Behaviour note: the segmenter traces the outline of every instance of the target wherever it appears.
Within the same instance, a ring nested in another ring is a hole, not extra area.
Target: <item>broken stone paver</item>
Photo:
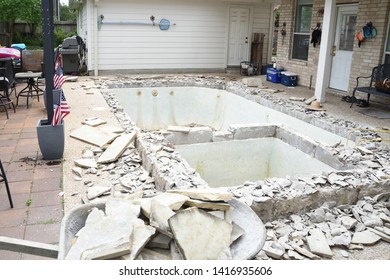
[[[309,248],[310,251],[315,254],[328,258],[332,258],[333,256],[332,250],[330,248],[327,242],[327,240],[325,236],[320,229],[314,229],[310,231],[310,235],[306,237]]]
[[[291,242],[289,245],[296,251],[300,254],[306,257],[311,259],[316,260],[320,259],[320,257],[319,256],[314,254],[308,250],[300,246],[294,242]]]
[[[348,216],[342,216],[341,218],[341,222],[346,228],[347,229],[352,229],[358,222],[357,220],[352,218]]]
[[[130,237],[130,244],[131,252],[129,258],[130,260],[134,260],[146,245],[153,236],[155,233],[156,229],[151,226],[147,225],[146,225],[144,221],[140,219],[136,219],[133,224],[133,231],[131,236]]]
[[[85,225],[77,234],[77,240],[73,246],[72,245],[66,257],[66,259],[74,260],[81,259],[83,252],[92,249],[96,249],[101,246],[105,246],[109,244],[116,244],[115,248],[120,244],[125,244],[129,242],[132,231],[132,221],[127,214],[121,217],[115,216],[108,216],[101,210],[94,208],[87,218]],[[115,227],[115,231],[111,230]]]
[[[367,230],[360,232],[356,232],[353,236],[351,243],[356,244],[368,245],[372,245],[378,242],[381,238],[381,237],[374,233],[369,230]]]
[[[92,118],[84,119],[86,120],[81,123],[87,125],[94,127],[104,124],[108,123],[106,122],[108,121],[105,121],[97,117],[96,118]]]
[[[225,254],[225,250],[229,249],[231,242],[232,225],[202,210],[195,208],[190,208],[178,212],[169,219],[169,223],[176,242],[183,256],[187,260],[213,260],[224,259]]]
[[[158,200],[153,200],[152,198],[151,202],[150,211],[150,225],[151,225],[156,228],[161,232],[171,237],[172,237],[172,234],[171,229],[168,223],[169,218],[175,215],[175,212],[170,209],[170,207],[161,204]]]
[[[82,158],[74,161],[76,166],[78,166],[84,168],[96,168],[98,167],[95,159],[93,158]]]
[[[96,128],[86,125],[84,125],[79,128],[74,130],[70,133],[70,137],[83,141],[87,143],[95,145],[99,147],[102,147],[107,144],[113,141],[119,135],[112,133],[102,132]]]
[[[230,201],[233,197],[232,193],[224,190],[222,189],[218,189],[214,188],[212,189],[183,189],[167,190],[168,193],[177,193],[185,195],[191,198],[196,199],[208,201],[226,201],[224,202]]]
[[[115,139],[111,145],[102,153],[97,162],[100,163],[110,163],[115,161],[122,155],[124,151],[131,142],[133,142],[136,136],[136,132],[132,132],[132,133],[122,135]]]
[[[383,240],[390,243],[390,236],[382,232],[372,228],[368,228],[368,230],[369,230],[380,237]]]
[[[193,199],[188,199],[185,203],[186,206],[212,210],[219,210],[226,211],[230,209],[230,205],[227,203],[221,203],[205,201]]]
[[[110,192],[111,191],[111,187],[109,186],[93,186],[87,189],[87,198],[90,200],[92,200],[98,197],[106,194]]]

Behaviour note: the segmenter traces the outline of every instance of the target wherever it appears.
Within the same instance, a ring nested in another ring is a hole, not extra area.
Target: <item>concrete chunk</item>
[[[289,245],[296,251],[300,254],[311,259],[316,260],[320,259],[320,257],[316,255],[304,248],[299,246],[299,245],[294,242],[291,242]]]
[[[310,231],[310,235],[306,237],[309,248],[312,253],[328,258],[332,258],[333,254],[327,242],[327,240],[325,236],[320,229],[314,229]]]
[[[368,245],[372,245],[378,242],[381,238],[381,237],[374,233],[368,230],[367,230],[360,232],[356,232],[353,236],[351,243],[356,244]]]

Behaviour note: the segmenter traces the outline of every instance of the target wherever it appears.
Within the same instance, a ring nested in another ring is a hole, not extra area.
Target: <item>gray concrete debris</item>
[[[95,159],[93,158],[82,158],[74,161],[75,165],[84,168],[97,168],[97,164]]]
[[[274,242],[272,241],[266,241],[264,246],[262,250],[264,251],[266,255],[274,259],[281,259],[285,252],[285,250],[279,247],[274,246]]]
[[[374,233],[369,230],[367,230],[360,232],[356,232],[353,236],[351,243],[356,244],[368,245],[372,245],[378,242],[381,238],[381,237]]]
[[[306,237],[309,248],[312,253],[322,256],[326,258],[331,258],[333,257],[333,253],[329,246],[326,238],[322,231],[318,229],[314,229],[310,231],[310,235]]]
[[[87,198],[90,200],[92,200],[100,196],[105,195],[110,193],[111,189],[111,187],[97,186],[93,186],[87,189]]]

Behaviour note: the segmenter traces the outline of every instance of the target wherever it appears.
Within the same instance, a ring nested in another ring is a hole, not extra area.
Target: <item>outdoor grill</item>
[[[83,66],[84,60],[85,46],[84,42],[80,36],[75,35],[64,39],[63,43],[59,47],[59,51],[62,57],[62,69],[65,74],[79,74],[81,66]]]

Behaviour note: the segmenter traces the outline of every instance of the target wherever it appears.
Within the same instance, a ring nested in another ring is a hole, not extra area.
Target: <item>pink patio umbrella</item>
[[[15,59],[20,59],[20,51],[16,49],[12,48],[8,48],[2,47],[4,48],[0,48],[0,58],[10,58],[8,57]]]

